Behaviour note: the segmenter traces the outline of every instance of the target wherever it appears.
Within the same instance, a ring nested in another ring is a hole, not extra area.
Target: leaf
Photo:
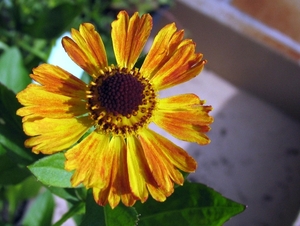
[[[29,177],[20,183],[16,185],[10,185],[5,187],[4,194],[4,201],[5,199],[7,204],[8,202],[8,213],[10,221],[13,222],[18,216],[19,210],[18,212],[19,207],[23,205],[25,200],[35,197],[38,193],[41,187],[41,183],[38,183],[33,176]]]
[[[26,87],[31,81],[31,79],[28,74],[23,64],[22,56],[18,48],[14,47],[10,48],[7,48],[0,58],[0,80],[2,84],[3,84],[16,93],[20,91]]]
[[[134,208],[132,207],[126,207],[121,202],[118,206],[113,209],[108,205],[107,205],[104,207],[106,223],[106,226],[124,226],[122,225],[134,226],[137,224],[138,218],[138,214]]]
[[[35,20],[32,24],[28,25],[23,25],[24,31],[25,32],[34,37],[38,38],[51,39],[56,38],[63,33],[66,28],[81,11],[81,5],[75,5],[67,3],[63,3],[53,8],[46,8],[43,12],[36,16]]]
[[[86,205],[86,213],[80,226],[90,225],[109,226],[122,226],[126,225],[131,226],[135,226],[137,222],[138,218],[138,214],[137,213],[133,207],[127,207],[122,204],[119,204],[116,208],[112,209],[108,204],[104,207],[98,205],[95,201],[92,194],[91,190],[90,189],[87,196]]]
[[[87,197],[86,202],[86,212],[80,225],[81,226],[91,225],[91,226],[95,225],[100,226],[107,226],[105,222],[104,209],[104,207],[97,205],[93,197],[93,195],[90,188],[90,191],[89,189]]]
[[[39,195],[27,212],[23,221],[22,225],[27,226],[42,226],[40,225],[47,226],[51,226],[51,223],[55,205],[53,196],[50,192],[46,190],[45,192]]]
[[[78,201],[78,197],[77,199],[75,192],[75,189],[69,188],[53,187],[47,187],[48,190],[53,194],[61,198],[62,198],[67,201],[73,202]]]
[[[31,172],[36,176],[37,180],[41,181],[44,184],[49,186],[60,187],[72,187],[70,181],[71,177],[73,173],[65,170],[64,167],[65,158],[63,153],[58,153],[43,158],[37,161],[33,164],[29,166],[28,167]]]
[[[26,178],[31,175],[28,169],[19,165],[18,163],[13,161],[8,155],[8,154],[4,149],[2,145],[0,143],[0,185],[8,185],[17,184],[24,180]]]
[[[170,226],[179,225],[202,226],[220,226],[222,225],[233,216],[244,211],[245,207],[244,205],[237,203],[226,198],[217,192],[203,184],[185,182],[184,186],[176,188],[174,193],[164,202],[160,203],[152,199],[147,200],[144,204],[138,203],[135,204],[135,208],[140,215],[139,226],[148,226],[159,225]]]
[[[32,199],[30,198],[36,197],[38,193],[42,186],[42,184],[36,180],[33,176],[30,176],[17,186],[21,186],[19,187],[20,191],[20,195],[19,193],[18,198],[20,200]]]

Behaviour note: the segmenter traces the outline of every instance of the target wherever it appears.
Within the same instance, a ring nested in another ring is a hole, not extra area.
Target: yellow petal
[[[111,174],[110,169],[113,156],[108,153],[109,136],[99,134],[93,131],[91,134],[81,141],[81,142],[70,149],[65,153],[66,159],[65,165],[65,169],[70,171],[75,170],[71,180],[72,186],[77,186],[82,182],[87,188],[94,187],[102,188],[108,186],[110,182],[110,178]]]
[[[137,11],[130,19],[126,11],[121,11],[118,15],[116,20],[112,23],[112,38],[114,51],[116,59],[118,66],[127,68],[132,69],[138,58],[150,34],[152,27],[152,19],[149,14],[145,14],[140,18]]]
[[[177,110],[188,110],[187,108],[192,109],[190,108],[194,107],[205,104],[204,103],[204,101],[200,100],[200,98],[196,95],[192,93],[185,93],[187,94],[182,94],[164,98],[159,99],[159,109]]]
[[[147,184],[147,189],[148,187],[149,192],[151,195],[156,201],[163,202],[165,201],[167,196],[169,196],[164,192],[165,191],[157,187],[150,184]]]
[[[199,144],[208,144],[210,141],[208,137],[204,133],[210,131],[210,125],[213,121],[212,117],[207,114],[212,110],[211,106],[202,106],[203,102],[196,96],[190,94],[186,94],[183,96],[181,95],[173,97],[161,99],[157,105],[157,110],[153,117],[153,121],[159,126],[164,129],[175,137],[179,139],[191,142],[195,142]],[[191,98],[191,101],[184,102],[188,96]],[[177,101],[177,107],[175,104]]]
[[[133,205],[134,201],[132,204],[133,199],[131,199],[132,196],[129,184],[127,164],[127,154],[125,142],[122,136],[115,136],[111,138],[108,151],[114,156],[112,164],[110,167],[111,171],[111,187],[108,199],[108,202],[112,208],[118,205],[121,197],[123,203],[128,206],[129,205]]]
[[[148,54],[141,68],[140,72],[153,83],[158,90],[165,89],[189,80],[200,73],[206,61],[202,60],[202,54],[195,53],[195,43],[188,39],[182,40],[184,32],[182,30],[178,31],[174,23],[172,23],[162,28],[156,36]]]
[[[46,118],[38,120],[24,122],[23,125],[24,130],[27,135],[32,137],[25,141],[25,146],[32,147],[32,151],[37,154],[41,152],[41,153],[46,154],[52,154],[56,152],[61,151],[70,147],[80,139],[83,135],[90,127],[90,121],[87,117],[83,117],[78,119],[74,118],[62,119],[52,119]]]
[[[150,179],[151,180],[152,178],[152,183],[156,183],[153,179],[152,175],[150,171],[144,155],[142,146],[137,138],[133,136],[129,136],[128,138],[127,136],[127,147],[128,151],[127,158],[129,178],[130,186],[133,193],[136,197],[142,201],[140,202],[144,202],[147,200],[148,196],[148,192],[146,186],[146,182],[151,183]]]
[[[206,61],[202,60],[202,54],[194,54],[195,47],[192,43],[191,45],[184,46],[177,50],[174,54],[157,72],[153,77],[152,80],[153,83],[158,90],[162,90],[179,84],[187,81],[193,78],[199,74],[202,70]]]
[[[110,190],[110,185],[109,187],[103,188],[101,188],[93,187],[93,195],[96,203],[101,206],[105,206],[108,202],[108,198]]]
[[[152,145],[155,150],[156,150],[163,160],[165,162],[169,164],[167,165],[172,165],[181,170],[185,172],[193,172],[196,170],[197,164],[195,160],[184,150],[180,147],[176,145],[169,140],[162,136],[150,130],[144,137],[147,137],[148,142],[153,141],[155,141]],[[180,177],[176,183],[181,185],[183,181],[180,174],[179,176],[176,171],[175,175]],[[174,178],[172,179],[175,181],[178,179]]]
[[[183,184],[183,177],[181,173],[177,170],[173,163],[174,162],[181,162],[177,159],[179,151],[174,151],[180,147],[178,147],[166,139],[152,131],[147,129],[140,132],[140,140],[144,151],[145,157],[148,163],[150,169],[157,183],[157,188],[161,189],[166,196],[168,196],[173,192],[174,186],[173,182],[179,184]],[[187,155],[184,163],[181,163],[181,165],[188,164],[188,168],[194,170],[195,164],[192,158]],[[174,150],[171,155],[169,148]],[[170,156],[175,153],[175,156]],[[182,154],[182,152],[179,153]]]
[[[111,138],[110,142],[104,147],[99,147],[99,149],[103,149],[102,154],[102,159],[96,159],[94,164],[92,164],[92,167],[87,165],[86,168],[90,168],[97,174],[99,167],[95,167],[95,164],[102,165],[101,167],[107,171],[105,178],[100,175],[99,176],[98,180],[105,180],[105,186],[98,184],[94,184],[93,190],[95,201],[100,205],[106,205],[108,202],[112,208],[115,208],[119,203],[122,199],[123,204],[127,206],[131,206],[135,203],[135,199],[130,190],[127,169],[127,163],[126,159],[127,157],[126,146],[123,138],[119,136],[116,136]],[[94,148],[88,150],[93,153]],[[99,144],[103,144],[100,141]]]
[[[48,64],[42,64],[33,69],[33,74],[30,75],[32,79],[44,86],[44,89],[50,92],[59,94],[71,97],[75,97],[80,99],[84,99],[86,95],[85,91],[86,89],[86,84],[82,81],[68,72],[57,66],[52,65]]]
[[[27,121],[31,118],[37,117],[58,118],[71,118],[75,116],[79,116],[87,113],[85,106],[85,102],[83,102],[81,98],[71,97],[59,94],[59,90],[57,93],[49,92],[46,87],[34,84],[30,84],[26,89],[18,93],[17,97],[20,103],[25,106],[17,110],[17,114],[24,117],[23,122]]]
[[[90,75],[97,75],[100,69],[102,69],[108,65],[107,60],[106,52],[101,38],[98,32],[95,31],[95,27],[89,23],[84,23],[80,25],[79,31],[72,28],[71,35],[74,40],[68,37],[64,37],[62,41],[63,46],[65,50],[73,61],[77,64]]]
[[[140,71],[146,78],[151,79],[155,74],[164,64],[170,57],[169,55],[172,55],[174,50],[175,50],[180,43],[181,40],[183,36],[183,31],[176,32],[177,29],[174,23],[167,25],[159,31],[157,35],[155,37],[152,45],[146,57],[140,70]]]

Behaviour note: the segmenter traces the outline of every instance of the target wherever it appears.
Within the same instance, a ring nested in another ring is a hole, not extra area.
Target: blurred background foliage
[[[43,0],[39,1],[33,0],[2,0],[0,3],[0,45],[1,55],[8,48],[16,47],[21,54],[25,68],[29,71],[40,63],[47,61],[49,54],[56,39],[65,32],[72,28],[78,28],[80,23],[85,22],[90,22],[94,24],[101,35],[105,44],[111,43],[110,34],[110,24],[115,18],[118,11],[125,9],[130,13],[137,11],[141,14],[148,12],[153,14],[163,8],[171,5],[173,0],[94,0]]]

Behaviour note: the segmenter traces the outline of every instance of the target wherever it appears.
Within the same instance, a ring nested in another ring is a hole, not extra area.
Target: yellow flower
[[[213,120],[209,113],[211,106],[204,106],[204,101],[193,94],[183,94],[166,98],[158,98],[158,91],[171,87],[189,80],[199,74],[206,62],[200,53],[195,53],[195,44],[190,39],[183,39],[184,31],[178,31],[174,23],[167,25],[159,31],[140,69],[134,67],[149,36],[152,26],[152,18],[148,13],[140,17],[137,12],[130,18],[125,11],[121,11],[112,25],[112,40],[117,65],[109,65],[102,40],[92,24],[86,23],[81,24],[78,30],[72,29],[71,33],[72,39],[64,36],[62,43],[70,58],[92,77],[92,81],[87,85],[82,81],[58,66],[43,64],[34,69],[30,77],[39,84],[31,84],[16,96],[23,106],[16,113],[23,117],[23,127],[26,134],[31,136],[25,143],[35,153],[51,154],[68,149],[65,153],[65,170],[74,171],[71,182],[74,187],[82,183],[88,188],[92,188],[95,201],[100,205],[110,204],[113,209],[121,201],[127,206],[131,206],[138,200],[145,202],[150,194],[156,201],[163,201],[174,192],[174,183],[182,185],[184,181],[181,171],[194,172],[197,166],[196,161],[183,150],[164,137],[149,129],[148,125],[152,122],[179,139],[200,144],[207,144],[210,140],[204,133],[208,131]],[[78,143],[79,139],[91,129],[91,133]]]

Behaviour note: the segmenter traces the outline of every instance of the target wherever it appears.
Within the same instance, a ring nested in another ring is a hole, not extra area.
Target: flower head
[[[86,23],[80,25],[79,30],[72,29],[71,34],[72,38],[64,37],[62,43],[70,58],[91,76],[91,82],[87,85],[82,81],[58,66],[43,64],[34,69],[30,77],[39,84],[31,84],[16,96],[23,106],[16,113],[23,117],[23,127],[26,134],[31,136],[25,143],[35,153],[51,154],[66,150],[65,170],[74,171],[71,181],[72,186],[78,186],[81,182],[88,188],[92,188],[95,200],[100,206],[109,203],[113,209],[121,201],[127,206],[131,206],[138,200],[145,202],[150,194],[156,201],[163,201],[174,191],[174,183],[182,185],[184,181],[181,171],[194,172],[197,166],[196,161],[182,149],[147,127],[152,122],[179,139],[200,144],[209,144],[209,139],[205,134],[213,120],[208,114],[211,108],[193,94],[183,94],[166,98],[158,98],[158,91],[174,86],[189,80],[199,74],[206,62],[200,53],[195,53],[195,44],[190,39],[183,39],[183,31],[178,31],[174,23],[167,25],[159,31],[141,67],[135,68],[136,63],[149,36],[152,28],[152,18],[148,13],[140,17],[137,12],[130,18],[125,11],[121,11],[112,25],[112,40],[117,65],[108,65],[105,48],[101,38],[92,24]],[[78,142],[88,131],[89,133],[82,141]]]

